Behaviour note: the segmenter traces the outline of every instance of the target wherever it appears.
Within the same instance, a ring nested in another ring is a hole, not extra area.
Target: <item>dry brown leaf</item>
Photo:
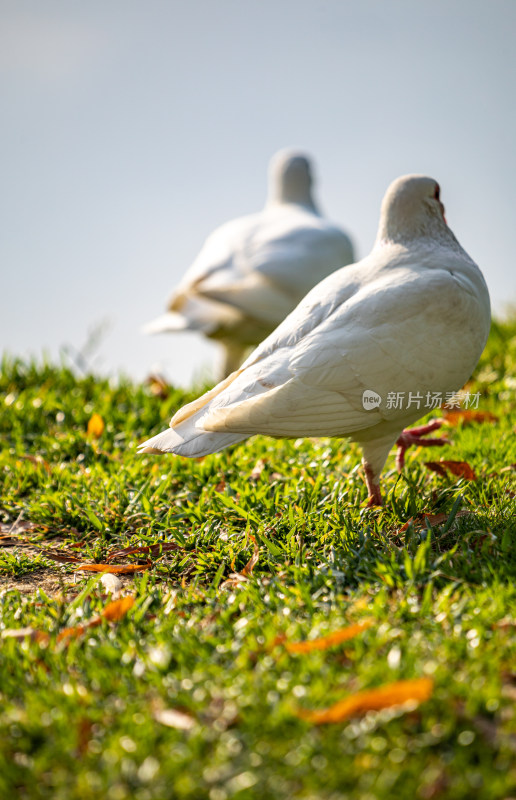
[[[68,555],[62,551],[58,551],[42,549],[40,550],[40,554],[49,559],[57,561],[61,563],[78,563],[80,560],[78,556],[72,555]]]
[[[45,470],[49,473],[51,472],[51,468],[49,464],[42,456],[24,455],[19,455],[18,458],[23,460],[27,460],[37,466],[43,466]]]
[[[253,554],[250,559],[241,572],[235,573],[236,572],[230,573],[229,577],[220,585],[219,589],[223,590],[237,587],[247,582],[252,574],[255,566],[259,559],[259,548],[254,536],[250,536],[250,538],[254,544],[254,549]],[[234,560],[231,566],[234,567]]]
[[[373,624],[373,620],[365,620],[365,621],[351,625],[336,631],[326,636],[318,638],[313,640],[297,642],[284,642],[284,645],[288,652],[293,653],[306,653],[315,650],[324,650],[342,643],[351,639],[368,628]]]
[[[471,466],[466,462],[450,460],[442,460],[438,462],[425,462],[425,466],[443,477],[447,477],[447,470],[451,472],[455,476],[463,478],[466,480],[476,480],[477,476]]]
[[[424,523],[426,519],[431,526],[438,525],[446,521],[449,515],[442,513],[434,514],[423,512],[422,514],[418,514],[415,518],[411,517],[398,531],[398,533],[406,531],[411,523],[420,527],[425,527]]]
[[[447,424],[451,426],[456,426],[460,424],[466,425],[474,423],[497,422],[499,418],[494,414],[490,412],[471,409],[457,409],[453,410],[443,410],[443,416]]]
[[[452,474],[458,477],[461,477],[467,480],[476,480],[477,476],[471,466],[466,462],[450,460],[440,461]]]
[[[124,548],[108,553],[105,560],[108,562],[116,558],[136,554],[144,554],[154,556],[170,551],[183,549],[178,544],[170,542],[162,542],[154,545]]]
[[[15,522],[9,523],[0,523],[0,534],[7,534],[12,535],[29,530],[38,529],[46,529],[47,526],[40,525],[27,520],[16,520]]]
[[[14,538],[10,536],[1,535],[0,538],[0,547],[28,546],[32,543],[25,538],[21,539],[22,538]]]
[[[101,416],[97,413],[93,413],[91,417],[88,422],[87,429],[87,433],[89,437],[95,438],[99,438],[102,434],[104,430],[105,426],[104,421]]]
[[[516,627],[516,618],[505,617],[493,624],[492,628],[509,629],[513,627]]]
[[[355,716],[360,716],[370,711],[374,711],[414,702],[418,703],[426,701],[431,697],[433,690],[433,680],[429,678],[423,678],[412,680],[404,680],[385,685],[378,688],[359,692],[340,701],[328,708],[320,711],[299,710],[297,714],[300,718],[315,724],[337,723]]]
[[[158,397],[162,399],[167,399],[169,392],[169,387],[165,380],[161,375],[157,374],[151,374],[145,381],[149,388],[150,392],[153,396]]]
[[[409,519],[402,527],[398,529],[398,533],[406,531],[411,522],[417,530],[426,527],[425,521],[427,521],[431,526],[440,525],[448,520],[448,514],[444,513],[433,514],[431,513],[423,512]],[[466,516],[470,516],[472,512],[465,510],[460,510],[455,514],[455,519]]]
[[[254,543],[254,547],[253,554],[248,562],[242,570],[241,574],[246,577],[249,577],[252,573],[259,559],[259,549],[258,545],[254,536],[250,536],[251,541]]]

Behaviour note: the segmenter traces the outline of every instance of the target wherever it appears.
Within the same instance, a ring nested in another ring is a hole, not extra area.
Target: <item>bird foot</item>
[[[445,420],[441,419],[436,419],[425,425],[403,430],[396,443],[398,447],[396,458],[396,467],[400,473],[405,463],[405,453],[408,448],[413,445],[420,446],[441,446],[451,443],[446,437],[424,438],[426,434],[430,433],[440,428],[444,424]]]

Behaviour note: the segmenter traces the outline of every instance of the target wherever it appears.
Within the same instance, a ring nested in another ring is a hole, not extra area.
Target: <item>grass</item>
[[[67,799],[107,797],[114,800],[297,798],[327,800],[466,798],[502,800],[516,794],[516,529],[514,416],[516,379],[516,324],[515,320],[495,325],[471,387],[482,393],[480,409],[497,415],[498,421],[452,428],[453,444],[433,453],[409,453],[404,474],[398,478],[391,455],[384,478],[385,509],[367,509],[358,447],[331,440],[276,441],[258,436],[225,452],[195,460],[136,456],[135,444],[164,427],[173,411],[197,393],[77,376],[64,367],[23,362],[5,356],[1,370],[0,460],[1,500],[0,595],[0,797]],[[432,678],[434,690],[427,702],[372,711],[332,724],[319,725],[302,718],[302,710],[324,709],[346,697],[399,680]],[[135,604],[117,621],[101,616],[110,600],[99,578],[76,567],[106,562],[145,568],[121,580]],[[344,644],[295,653],[291,643],[314,639],[360,622],[370,625]],[[432,473],[423,462],[440,458],[467,461],[478,477],[472,481]],[[246,569],[257,542],[259,559],[247,580],[229,577]],[[94,412],[106,423],[103,432],[87,432]],[[169,546],[131,553],[118,551],[162,544]]]

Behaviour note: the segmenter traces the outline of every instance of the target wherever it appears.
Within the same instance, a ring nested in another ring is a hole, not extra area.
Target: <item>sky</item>
[[[13,355],[58,358],[65,350],[71,355],[91,343],[86,362],[99,372],[142,379],[156,369],[180,386],[209,375],[218,356],[218,347],[194,334],[143,336],[139,328],[165,310],[167,298],[213,229],[229,219],[259,210],[265,202],[267,165],[274,152],[285,147],[299,147],[315,159],[316,196],[324,213],[350,233],[360,258],[373,246],[382,196],[390,182],[402,173],[426,173],[439,181],[449,226],[485,274],[496,315],[516,302],[514,239],[516,196],[516,47],[516,3],[512,0],[377,0],[131,0],[0,0],[0,102],[2,111],[0,165],[0,271],[0,349]]]

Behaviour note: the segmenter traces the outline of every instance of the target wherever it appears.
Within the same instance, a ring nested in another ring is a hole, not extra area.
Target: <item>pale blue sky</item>
[[[211,363],[217,350],[194,335],[143,337],[138,327],[162,311],[168,295],[212,229],[230,218],[260,209],[265,199],[267,162],[273,153],[284,146],[302,147],[315,158],[319,201],[326,214],[350,231],[360,258],[369,252],[374,239],[382,195],[392,179],[407,172],[427,173],[439,180],[450,226],[486,275],[495,311],[516,300],[514,253],[516,163],[516,2],[512,0],[265,0],[86,0],[0,0],[0,81],[2,157],[0,189],[1,234],[0,346],[14,353],[58,353],[62,344],[82,345],[97,321],[112,320],[95,363],[104,371],[125,371],[140,379],[158,362],[172,381],[187,383],[196,370]]]

